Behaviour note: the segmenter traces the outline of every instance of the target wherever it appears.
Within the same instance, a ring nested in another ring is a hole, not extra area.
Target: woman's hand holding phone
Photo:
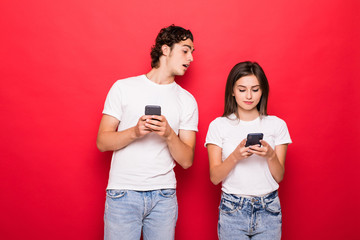
[[[263,157],[267,159],[273,158],[275,154],[275,152],[273,148],[265,141],[264,140],[260,140],[262,147],[255,145],[249,147],[249,152],[252,152],[250,153],[255,154]]]
[[[249,147],[245,147],[246,141],[246,139],[243,139],[240,143],[235,149],[232,153],[234,157],[237,161],[239,161],[248,157],[252,155],[254,153],[249,152]]]

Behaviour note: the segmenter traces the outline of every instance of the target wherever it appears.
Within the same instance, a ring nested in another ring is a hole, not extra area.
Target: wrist
[[[231,160],[236,163],[241,160],[241,156],[237,156],[239,155],[234,152],[232,152],[229,157],[230,157]]]
[[[131,128],[130,134],[130,138],[133,140],[135,140],[139,138],[140,138],[141,135],[139,131],[138,130],[137,126],[133,126],[135,127]]]
[[[177,136],[173,130],[171,129],[170,129],[168,134],[164,136],[167,142],[171,142],[174,137]]]
[[[277,159],[277,157],[275,151],[273,151],[271,155],[266,159],[269,161],[273,161]]]

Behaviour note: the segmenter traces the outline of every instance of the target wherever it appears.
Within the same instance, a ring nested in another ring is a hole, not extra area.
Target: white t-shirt
[[[222,148],[222,161],[224,161],[234,150],[241,141],[246,138],[248,133],[264,133],[264,139],[273,149],[277,145],[284,144],[288,144],[292,142],[285,122],[281,119],[275,116],[265,116],[261,118],[259,117],[252,121],[243,121],[236,118],[235,114],[231,114],[229,118],[223,117],[219,117],[211,122],[207,133],[205,146],[208,144],[214,144]],[[229,194],[236,194],[248,196],[262,196],[278,189],[279,186],[272,176],[266,159],[254,154],[249,157],[239,162],[235,167],[222,182],[222,191],[223,191]]]
[[[149,80],[145,75],[142,75],[117,81],[110,90],[107,96],[104,107],[103,114],[111,115],[120,121],[118,131],[127,129],[136,125],[140,117],[145,115],[145,105],[157,105],[161,106],[161,114],[165,116],[169,124],[177,135],[180,129],[197,131],[198,119],[198,110],[195,98],[188,92],[182,88],[175,82],[170,84],[162,85],[157,84]],[[107,189],[126,189],[143,191],[168,188],[176,188],[176,183],[175,174],[173,170],[175,163],[164,140],[155,133],[150,133],[144,137],[133,142],[124,148],[113,153]]]

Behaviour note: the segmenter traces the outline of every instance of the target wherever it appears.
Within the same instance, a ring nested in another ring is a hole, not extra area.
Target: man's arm
[[[147,127],[160,136],[164,138],[168,146],[171,155],[175,161],[179,164],[185,169],[186,169],[192,166],[193,162],[195,145],[196,141],[196,132],[189,130],[184,130],[180,129],[178,136],[170,126],[164,116],[153,115],[146,120],[145,127]]]
[[[185,169],[186,169],[192,166],[193,162],[194,154],[196,139],[196,133],[195,131],[185,130],[180,129],[179,131],[179,135],[176,135],[174,131],[170,134],[166,141],[170,152],[175,161],[179,164]]]
[[[148,116],[142,116],[139,120],[136,126],[127,129],[117,133],[118,124],[119,126],[120,121],[114,117],[104,114],[101,120],[98,133],[97,140],[97,145],[98,149],[102,152],[107,151],[115,151],[121,149],[125,147],[137,139],[142,137],[151,132],[145,125],[145,122]]]

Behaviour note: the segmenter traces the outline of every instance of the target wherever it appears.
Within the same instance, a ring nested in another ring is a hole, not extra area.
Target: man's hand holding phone
[[[168,123],[166,119],[162,114],[161,116],[161,107],[156,105],[149,105],[145,106],[145,126],[148,130],[149,131],[154,132],[160,136],[164,137],[165,138],[169,136],[171,132],[171,128]]]

